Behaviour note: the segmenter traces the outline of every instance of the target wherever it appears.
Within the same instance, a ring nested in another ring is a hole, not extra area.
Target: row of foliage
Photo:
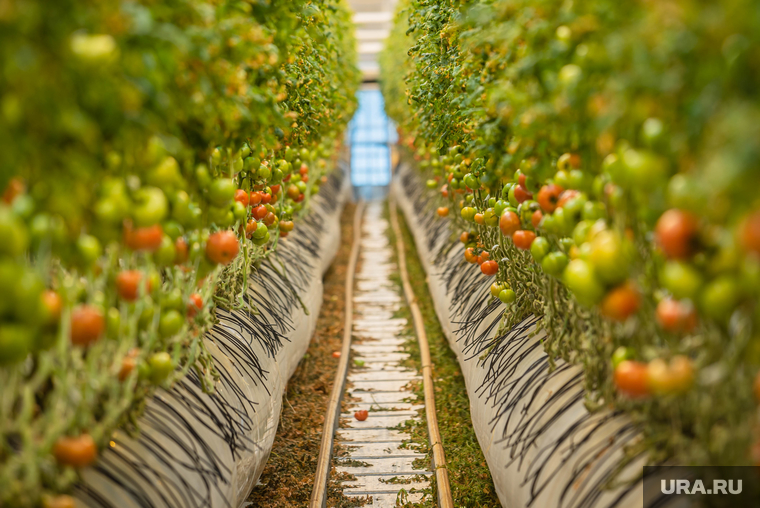
[[[202,339],[214,322],[214,306],[241,310],[246,279],[287,235],[334,165],[341,132],[355,107],[354,94],[359,81],[349,12],[342,0],[207,1],[13,0],[0,2],[0,186],[4,190],[0,213],[0,505],[66,507],[74,504],[65,493],[78,478],[78,469],[92,463],[117,426],[135,430],[140,408],[156,386],[167,387],[193,369],[207,390],[213,390],[217,375]]]
[[[685,464],[750,464],[759,461],[756,396],[760,398],[760,198],[760,4],[749,0],[636,2],[605,0],[403,0],[389,44],[382,57],[383,87],[389,114],[399,123],[403,141],[439,196],[441,216],[452,215],[467,259],[496,280],[491,293],[508,305],[504,328],[532,314],[542,315],[546,350],[552,362],[562,359],[583,366],[588,408],[614,407],[626,409],[643,430],[644,440],[627,450],[629,456],[646,451],[653,462],[670,457]]]

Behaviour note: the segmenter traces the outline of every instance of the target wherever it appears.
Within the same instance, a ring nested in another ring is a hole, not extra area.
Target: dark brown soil
[[[355,205],[348,203],[341,217],[341,246],[332,265],[325,275],[323,304],[319,315],[315,334],[307,351],[289,382],[283,400],[283,407],[271,455],[257,486],[253,490],[248,499],[255,507],[278,508],[301,508],[307,506],[311,495],[327,405],[331,391],[338,362],[332,355],[334,351],[340,351],[344,328],[345,280],[353,235],[353,218]],[[362,505],[357,500],[343,496],[337,482],[346,478],[331,474],[327,506],[343,508]],[[334,452],[340,455],[341,449]]]

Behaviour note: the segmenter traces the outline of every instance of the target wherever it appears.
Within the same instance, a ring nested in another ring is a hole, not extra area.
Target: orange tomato
[[[517,231],[521,228],[520,217],[514,212],[510,211],[506,211],[501,215],[499,222],[499,227],[503,235],[507,236],[511,236]]]
[[[755,211],[748,216],[742,223],[740,233],[740,240],[744,248],[747,250],[760,254],[760,211]]]
[[[262,220],[269,212],[269,211],[264,205],[260,205],[253,209],[252,214],[254,218],[258,220]]]
[[[210,235],[206,247],[206,255],[213,263],[228,264],[238,255],[239,249],[239,245],[238,240],[234,233],[230,231],[220,231]]]
[[[655,237],[657,242],[667,257],[675,259],[683,259],[692,255],[696,249],[698,226],[697,218],[690,213],[676,209],[670,209],[661,215],[655,227]]]
[[[624,321],[638,310],[640,305],[640,295],[636,288],[630,283],[626,283],[613,289],[607,293],[601,303],[601,313],[605,316],[613,320],[620,322]]]
[[[449,208],[447,207],[439,207],[436,212],[439,217],[447,217],[449,214]]]
[[[83,434],[77,437],[73,437],[61,436],[55,443],[53,447],[53,454],[59,464],[80,468],[85,467],[93,463],[97,457],[97,447],[92,437],[87,434]]]
[[[468,263],[472,263],[473,264],[477,262],[478,257],[474,252],[473,248],[469,248],[465,249],[464,254],[465,259]]]
[[[618,391],[632,398],[641,398],[650,395],[650,391],[647,379],[647,365],[641,362],[628,360],[624,360],[615,368],[614,375],[614,383]]]
[[[258,226],[258,224],[255,220],[251,219],[250,219],[246,225],[245,230],[245,236],[250,239],[256,230]]]
[[[142,279],[142,272],[135,270],[126,270],[121,272],[117,275],[116,282],[117,291],[120,297],[121,298],[127,301],[135,301],[138,296],[140,283]],[[152,290],[150,278],[147,283],[147,292],[151,292]]]
[[[105,328],[105,320],[102,311],[90,305],[80,305],[73,310],[71,314],[71,318],[70,337],[73,344],[82,346],[86,346],[99,340],[103,333]]]
[[[480,225],[485,225],[484,219],[484,215],[481,213],[476,213],[473,218],[476,223]]]
[[[523,202],[533,198],[533,194],[529,191],[522,185],[516,185],[514,192],[514,196],[518,203],[523,203]]]
[[[477,259],[477,263],[480,264],[490,259],[490,253],[487,251],[483,251],[478,255]]]
[[[485,260],[480,266],[482,273],[488,276],[496,275],[498,271],[498,267],[499,267],[497,262],[492,260]]]
[[[163,230],[160,224],[156,224],[152,226],[140,228],[133,228],[131,223],[125,223],[124,232],[124,242],[130,249],[138,251],[140,250],[155,251],[160,247],[163,236]]]
[[[531,246],[537,235],[533,232],[528,230],[518,230],[513,233],[512,239],[516,247],[522,250],[528,250]]]
[[[247,191],[240,189],[239,189],[235,191],[234,200],[241,203],[243,206],[247,207],[249,203],[250,199],[250,197]]]
[[[255,206],[261,203],[261,193],[257,191],[255,191],[250,193],[250,197],[249,202],[251,205]]]
[[[25,186],[22,180],[17,177],[13,177],[8,183],[2,195],[2,199],[5,204],[12,204],[15,198],[19,195],[25,191]]]
[[[182,237],[178,237],[175,242],[175,249],[176,253],[175,258],[175,264],[181,264],[185,263],[188,259],[189,253],[189,248],[186,240]]]
[[[563,193],[564,189],[558,185],[554,184],[543,185],[538,194],[537,200],[543,211],[551,213],[556,209],[561,195]]]
[[[531,219],[531,223],[534,228],[538,228],[540,223],[543,218],[543,214],[541,210],[537,210],[532,214]]]
[[[62,301],[59,294],[52,290],[45,290],[42,294],[42,303],[47,312],[48,322],[54,323],[59,322],[62,308]]]
[[[76,508],[75,500],[71,496],[65,495],[57,495],[55,496],[47,496],[43,498],[42,503],[42,508]]]
[[[197,312],[203,308],[203,301],[201,296],[197,293],[192,293],[189,298],[189,302],[187,306],[187,314],[189,318],[194,318]]]
[[[130,356],[127,356],[123,358],[121,367],[118,375],[118,379],[123,382],[127,379],[129,375],[133,372],[137,365],[136,359]]]
[[[656,318],[661,327],[665,330],[672,333],[687,333],[691,331],[696,327],[697,321],[696,311],[692,305],[673,299],[664,299],[658,303],[656,310]]]

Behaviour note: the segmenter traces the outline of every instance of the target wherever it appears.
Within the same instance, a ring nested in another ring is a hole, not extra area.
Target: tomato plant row
[[[168,387],[192,368],[209,391],[217,378],[202,336],[214,323],[214,306],[243,310],[247,277],[292,229],[334,164],[342,130],[353,112],[358,78],[349,12],[342,0],[297,0],[285,2],[218,1],[12,1],[0,4],[0,188],[4,189],[0,216],[0,505],[65,507],[74,502],[64,494],[77,478],[77,469],[92,463],[117,426],[133,429],[140,407],[156,386]]]
[[[504,328],[532,314],[542,315],[547,338],[544,344],[552,362],[561,359],[584,366],[588,408],[615,407],[627,409],[644,431],[645,440],[628,450],[630,456],[645,450],[654,463],[669,456],[688,464],[750,464],[760,459],[752,453],[758,440],[757,399],[760,394],[760,206],[755,188],[760,184],[760,95],[760,13],[755,2],[731,0],[709,5],[693,0],[651,3],[590,0],[569,3],[557,0],[407,0],[402,3],[390,41],[382,59],[387,112],[399,123],[402,139],[439,201],[437,215],[453,217],[467,262],[479,264],[483,275],[495,277],[490,293],[507,305]]]

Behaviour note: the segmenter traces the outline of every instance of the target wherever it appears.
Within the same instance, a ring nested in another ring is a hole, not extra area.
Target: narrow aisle
[[[373,496],[372,506],[394,507],[400,490],[423,489],[429,487],[431,470],[414,468],[414,460],[426,458],[424,454],[401,448],[402,443],[410,438],[408,434],[395,429],[408,420],[418,420],[417,410],[425,407],[407,387],[411,381],[422,381],[419,373],[402,365],[409,356],[402,347],[406,339],[407,319],[394,317],[406,302],[391,277],[399,271],[393,259],[393,247],[387,239],[388,222],[383,218],[383,202],[375,201],[367,205],[363,220],[360,253],[361,268],[356,275],[353,322],[352,363],[347,377],[348,383],[344,395],[349,411],[340,415],[343,427],[336,430],[335,440],[349,449],[349,455],[334,459],[335,471],[353,474],[357,480],[344,482],[344,496]],[[354,417],[354,411],[369,410],[367,419],[361,422]],[[402,499],[407,502],[420,502],[422,493],[413,493]]]

